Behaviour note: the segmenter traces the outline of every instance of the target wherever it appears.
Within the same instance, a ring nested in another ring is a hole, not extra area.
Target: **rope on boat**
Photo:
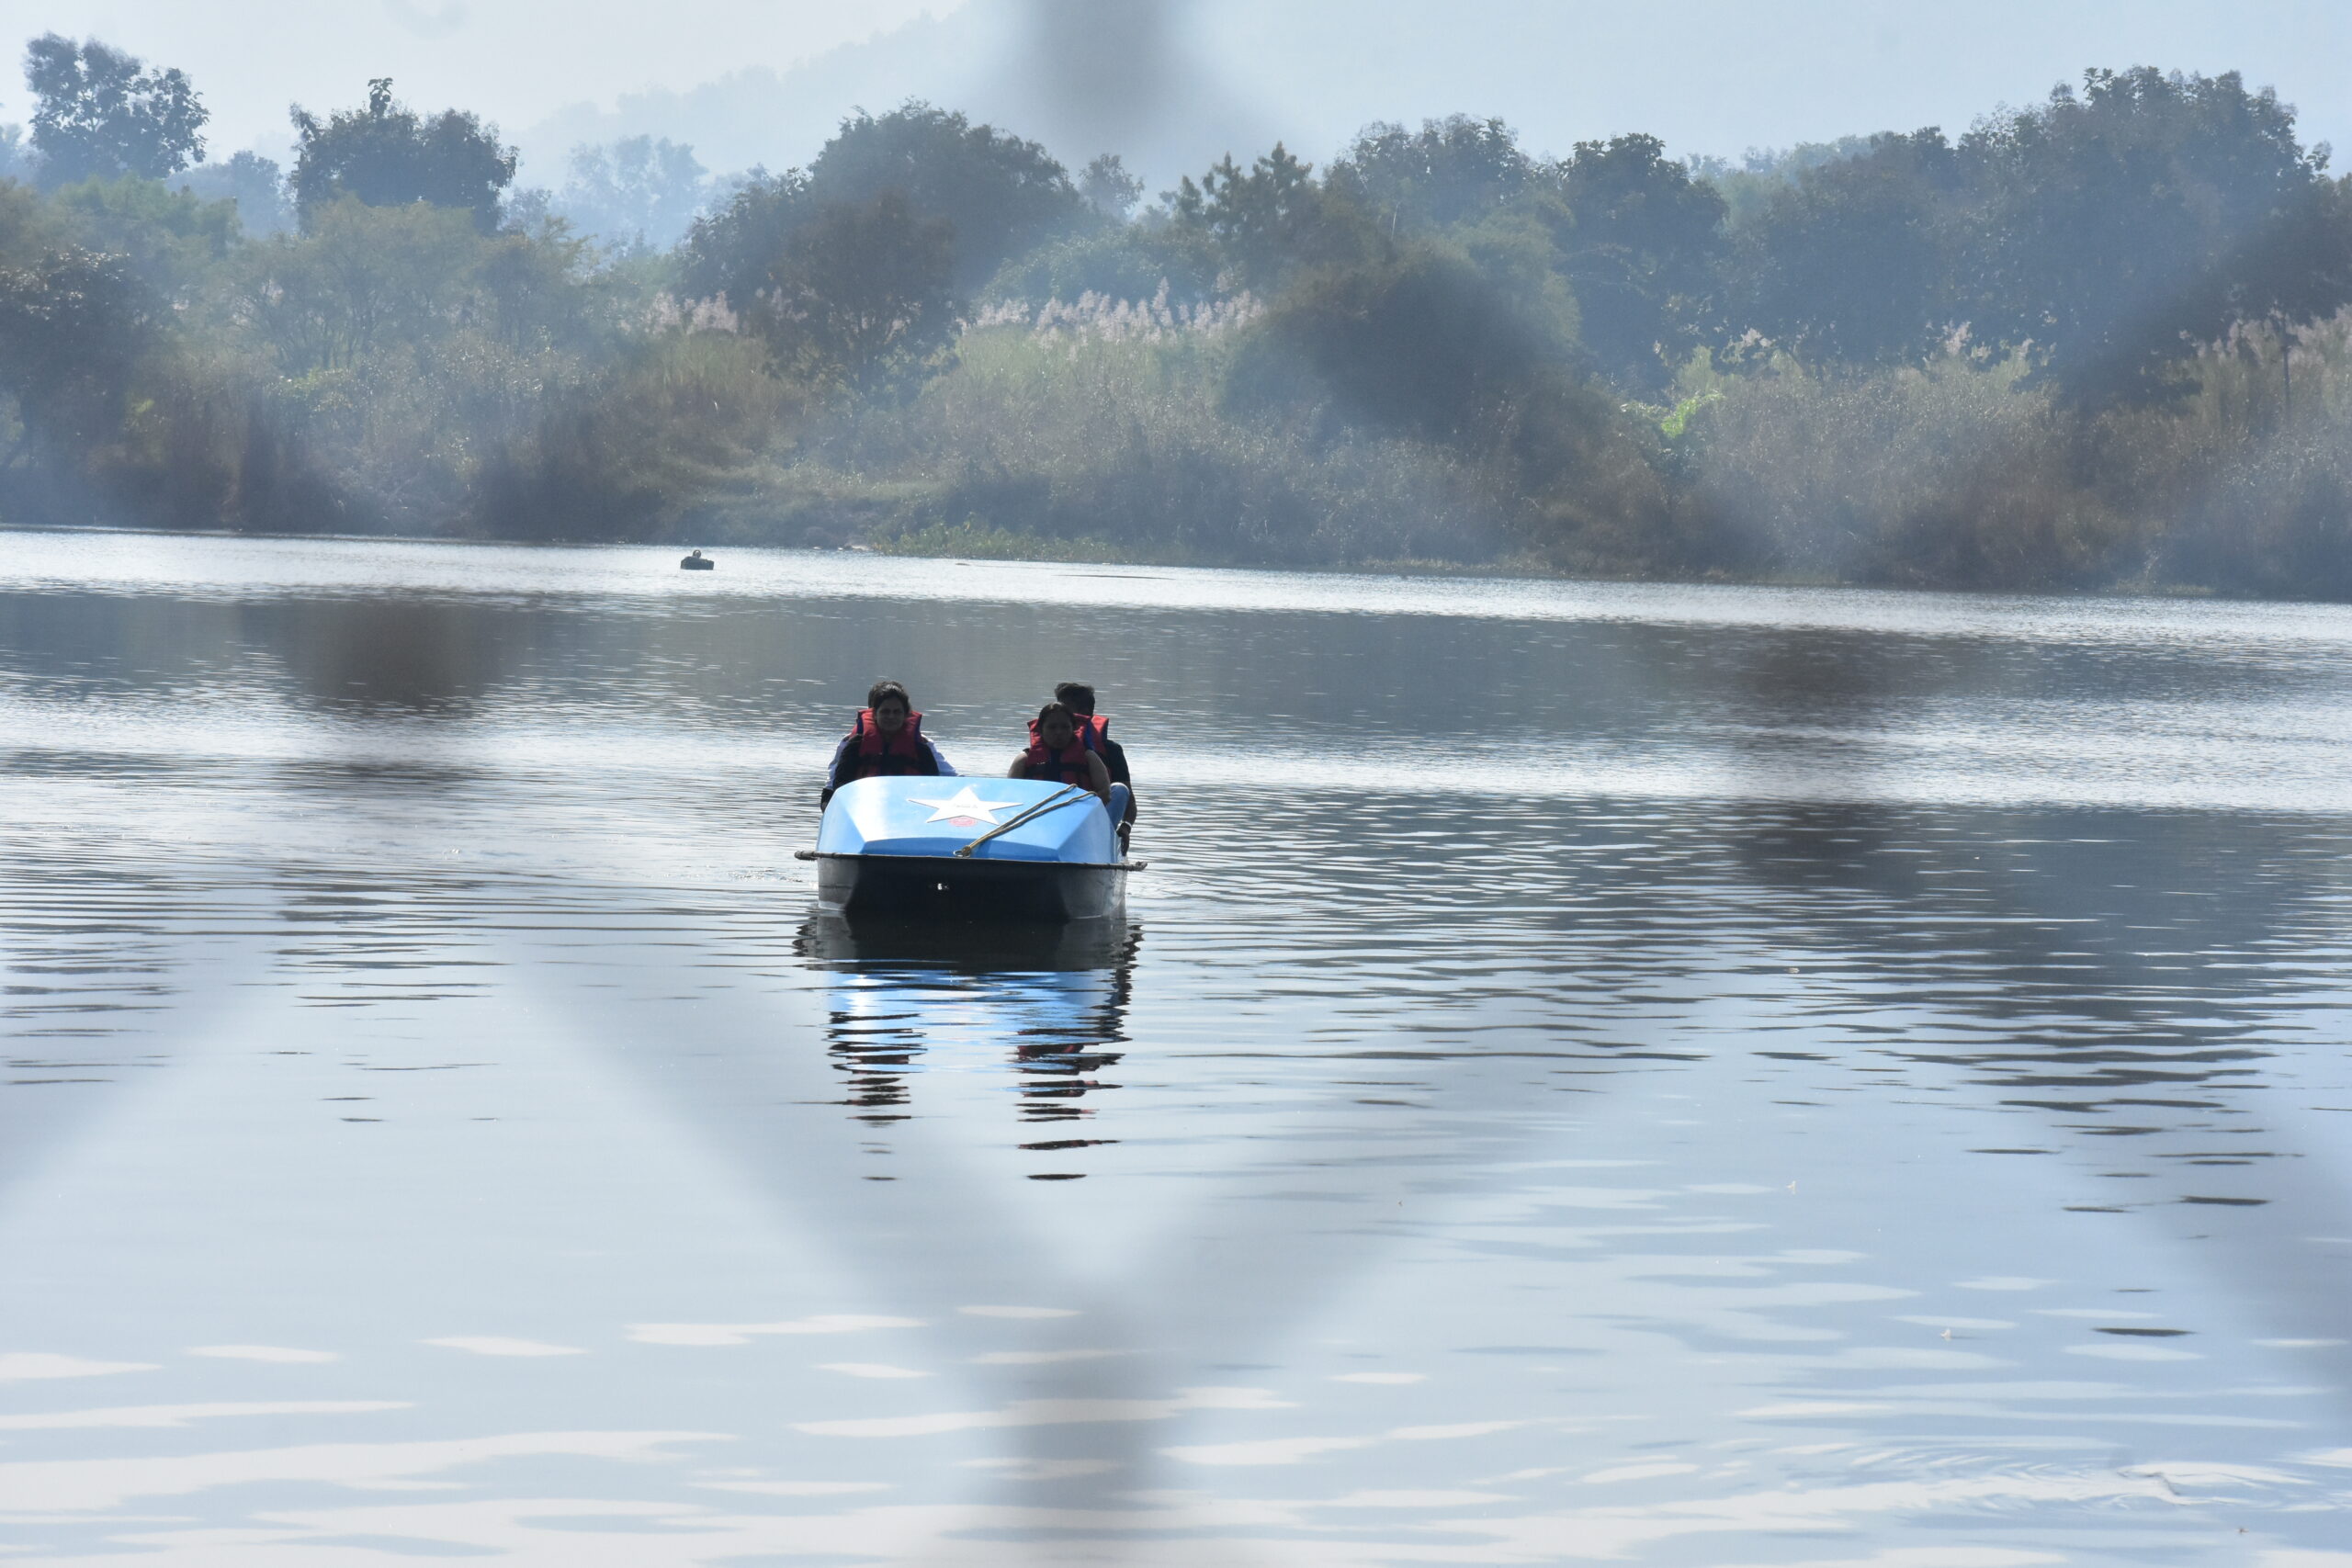
[[[983,844],[1079,797],[1092,798],[1092,792],[1082,785],[1069,784],[1064,786],[1061,792],[1018,815],[1001,826],[997,827],[954,852],[956,858],[970,858],[976,850]]]

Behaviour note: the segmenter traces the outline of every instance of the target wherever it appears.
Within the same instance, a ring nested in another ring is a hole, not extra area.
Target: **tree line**
[[[51,34],[27,46],[28,126],[0,129],[0,524],[89,523],[532,538],[870,541],[883,547],[1291,564],[1501,564],[1614,575],[1721,576],[2039,588],[2117,586],[2352,595],[2352,188],[2298,138],[2292,109],[2234,75],[2104,69],[1951,136],[1934,127],[1725,160],[1674,158],[1656,137],[1629,133],[1539,157],[1495,118],[1372,125],[1319,167],[1282,146],[1182,177],[1154,199],[1112,152],[1073,172],[1033,141],[923,103],[851,116],[806,167],[713,180],[685,147],[645,138],[576,151],[560,190],[518,188],[516,152],[475,114],[413,109],[379,79],[351,107],[295,111],[289,170],[249,152],[208,164],[203,101],[184,73]]]

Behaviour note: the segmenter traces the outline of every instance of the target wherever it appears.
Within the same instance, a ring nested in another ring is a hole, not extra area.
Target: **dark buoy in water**
[[[714,560],[705,557],[699,548],[695,548],[680,562],[681,569],[688,570],[714,570],[716,564]]]

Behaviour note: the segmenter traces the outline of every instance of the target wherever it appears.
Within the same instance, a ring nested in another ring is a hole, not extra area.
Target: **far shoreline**
[[[1159,559],[1109,552],[1033,555],[975,550],[943,552],[863,542],[827,547],[750,541],[569,539],[374,533],[288,532],[229,528],[155,527],[119,524],[0,524],[0,534],[116,536],[264,541],[424,545],[533,549],[640,549],[650,551],[702,549],[707,553],[734,550],[823,556],[863,555],[891,558],[1077,567],[1121,566],[1159,570],[1470,581],[1585,583],[1603,585],[1837,590],[1961,598],[2342,605],[2352,600],[2270,596],[2196,586],[2121,582],[2096,588],[1977,587],[1860,581],[1832,578],[1721,573],[1703,577],[1620,575],[1569,571],[1530,563],[1469,563],[1430,560],[1277,565],[1257,562]]]

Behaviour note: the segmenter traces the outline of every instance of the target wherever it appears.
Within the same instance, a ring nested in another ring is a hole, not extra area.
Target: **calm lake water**
[[[712,1563],[1517,1564],[2352,1565],[2352,609],[1061,568],[731,550],[712,575],[679,573],[675,552],[0,533],[0,1561],[321,1568],[475,1556],[562,1568]],[[1143,812],[1128,927],[1098,940],[843,932],[811,918],[816,774],[868,681],[902,677],[964,770],[997,773],[1054,678],[1092,676],[1135,761]]]

